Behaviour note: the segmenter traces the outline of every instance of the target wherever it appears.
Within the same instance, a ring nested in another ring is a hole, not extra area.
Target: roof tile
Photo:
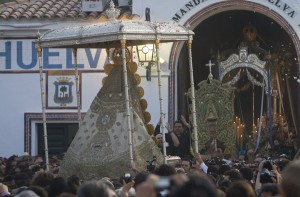
[[[22,16],[23,18],[23,16],[29,19],[30,18],[34,15],[33,14],[32,12],[28,10],[28,11],[25,12]]]
[[[52,5],[54,4],[53,0],[49,0],[45,2],[45,4]]]
[[[25,13],[19,18],[23,18],[30,19],[32,15],[32,13],[28,12],[29,13]]]
[[[13,0],[10,2],[5,3],[0,5],[0,20],[6,20],[13,19],[18,20],[22,18],[31,19],[33,18],[42,20],[45,19],[63,18],[73,20],[79,18],[85,19],[90,18],[105,20],[106,16],[101,12],[82,12],[81,0],[30,0]],[[121,19],[130,19],[135,17],[138,15],[131,15],[131,9],[121,10],[121,15],[118,17]]]
[[[19,12],[16,12],[11,15],[11,16],[16,19],[17,19],[23,14]]]
[[[67,16],[74,18],[77,16],[78,16],[78,12],[75,10],[70,11],[67,15]]]
[[[19,4],[29,3],[31,1],[29,0],[17,0],[15,1]]]
[[[35,4],[30,7],[35,9],[36,9],[36,10],[40,8],[40,6],[36,4]]]
[[[16,10],[16,12],[18,12],[22,13],[27,9],[28,5],[27,4],[23,4],[25,5],[19,6]]]
[[[45,3],[41,1],[37,1],[32,5],[35,5],[39,7],[40,7]]]
[[[36,12],[40,12],[45,13],[48,9],[46,7],[42,7]]]
[[[7,6],[7,7],[11,6],[15,6],[16,4],[16,2],[8,2],[3,4]]]
[[[47,10],[51,8],[51,5],[47,4],[45,4],[41,7],[44,8],[48,9]]]
[[[35,12],[37,9],[33,7],[30,7],[29,10],[28,8],[26,12],[31,12],[32,14],[35,13]]]
[[[44,16],[44,12],[43,12],[40,10],[38,10],[33,16],[33,17],[40,18],[43,16]]]

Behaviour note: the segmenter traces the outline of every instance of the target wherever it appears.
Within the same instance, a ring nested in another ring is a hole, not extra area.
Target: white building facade
[[[2,4],[0,8],[0,88],[1,92],[0,103],[0,123],[1,127],[0,150],[0,156],[20,155],[26,151],[33,155],[38,155],[42,151],[40,139],[43,133],[39,128],[42,121],[42,115],[41,92],[37,53],[33,42],[36,38],[38,32],[43,33],[48,30],[75,25],[85,25],[99,22],[103,16],[99,12],[97,17],[78,17],[79,13],[74,17],[48,17],[44,14],[41,18],[33,16],[16,18],[8,14],[10,8],[12,13],[17,14],[17,10],[24,4],[30,6],[40,1],[23,1],[26,3],[12,4]],[[228,12],[250,12],[257,13],[277,23],[290,38],[294,54],[296,70],[295,76],[299,78],[300,34],[300,0],[294,0],[173,0],[133,0],[130,6],[132,16],[136,15],[140,16],[140,20],[145,20],[145,9],[150,8],[151,21],[174,21],[184,25],[188,25],[191,30],[195,30],[195,38],[197,41],[197,27],[216,15]],[[75,85],[69,86],[65,92],[74,95],[73,100],[63,103],[56,100],[60,96],[55,82],[65,80],[74,82],[74,60],[71,49],[43,49],[43,74],[46,93],[46,105],[47,123],[62,124],[77,123],[77,105]],[[184,77],[180,78],[182,66],[189,67],[181,57],[183,43],[175,43],[174,45],[166,44],[161,45],[163,91],[163,109],[166,114],[166,119],[172,123],[180,114],[188,114],[182,107],[178,107],[184,98],[176,96],[185,92],[189,82],[183,82]],[[89,108],[92,101],[102,86],[102,79],[106,76],[103,67],[108,58],[105,50],[97,49],[79,49],[78,54],[78,63],[80,78],[80,89],[81,111],[83,115]],[[148,110],[152,117],[151,122],[154,126],[159,119],[159,107],[157,73],[155,68],[152,68],[152,76],[151,81],[147,81],[145,68],[140,66],[138,72],[142,78],[141,84],[145,93],[144,97],[148,102]],[[68,140],[59,142],[66,148],[75,134],[70,132],[67,136]],[[296,109],[296,117],[299,117],[299,110]],[[209,60],[210,56],[206,56],[205,62]],[[199,63],[193,61],[194,67]],[[296,118],[297,126],[300,119]],[[300,100],[297,95],[296,103]],[[53,143],[49,147],[57,145]],[[226,28],[219,31],[226,31]],[[76,5],[80,5],[76,0]],[[232,28],[229,23],[228,28]],[[197,54],[201,56],[206,54]]]

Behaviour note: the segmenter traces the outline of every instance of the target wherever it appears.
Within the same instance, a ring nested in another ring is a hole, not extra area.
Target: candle
[[[240,144],[241,144],[240,148],[242,151],[243,147],[243,135],[241,133],[241,140]]]

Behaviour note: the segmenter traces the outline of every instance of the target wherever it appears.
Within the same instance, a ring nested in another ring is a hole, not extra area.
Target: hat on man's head
[[[20,158],[30,156],[28,152],[24,152],[23,154],[19,156]]]

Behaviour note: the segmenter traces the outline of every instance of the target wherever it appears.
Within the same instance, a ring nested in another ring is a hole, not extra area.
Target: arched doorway
[[[272,64],[271,69],[276,70],[279,76],[281,87],[282,106],[284,115],[290,127],[294,127],[299,128],[299,102],[300,98],[299,93],[299,84],[296,82],[299,77],[299,40],[293,30],[285,20],[279,15],[271,11],[263,12],[269,8],[253,3],[245,2],[236,3],[236,1],[232,1],[233,3],[224,2],[213,5],[199,12],[187,21],[190,25],[195,33],[193,44],[193,60],[195,85],[202,81],[207,79],[209,72],[209,68],[205,65],[211,60],[217,64],[218,55],[223,54],[225,59],[232,52],[238,49],[243,39],[243,28],[250,24],[257,29],[257,41],[259,44],[259,48],[272,54]],[[170,106],[173,119],[175,119],[182,114],[187,116],[188,112],[188,102],[185,94],[190,86],[188,76],[186,51],[182,50],[178,50],[178,46],[174,46],[172,57],[176,57],[175,53],[180,54],[176,65],[177,75],[173,76],[170,95],[175,94],[173,109],[178,109],[172,111],[172,106]],[[243,117],[248,135],[252,128],[253,119],[256,120],[259,115],[259,110],[260,104],[256,104],[255,109],[248,103],[253,103],[253,95],[255,95],[254,100],[255,103],[260,103],[261,95],[261,88],[257,87],[252,87],[239,92],[236,96],[235,107],[236,116]],[[211,69],[215,79],[218,79],[219,73],[219,69],[217,65]],[[257,54],[260,58],[265,59],[264,55]],[[245,116],[250,113],[252,116]],[[265,106],[268,101],[266,99]]]

